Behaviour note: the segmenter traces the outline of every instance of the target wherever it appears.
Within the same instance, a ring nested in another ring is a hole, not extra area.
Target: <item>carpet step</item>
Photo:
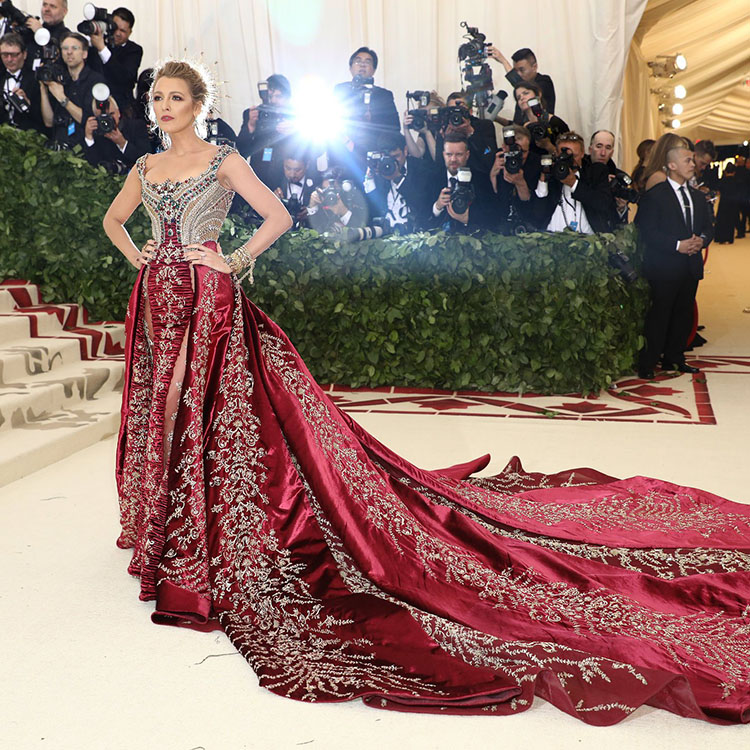
[[[82,402],[73,408],[48,414],[43,421],[28,423],[9,431],[0,431],[0,486],[11,483],[116,433],[119,429],[121,393],[110,392],[95,400]]]
[[[40,422],[61,411],[74,411],[82,403],[96,400],[105,394],[121,391],[124,368],[123,361],[100,360],[84,362],[39,373],[14,383],[6,383],[0,390],[0,432]]]
[[[82,364],[80,341],[74,337],[34,338],[19,339],[9,345],[0,345],[0,390],[9,385],[46,372],[65,367]]]

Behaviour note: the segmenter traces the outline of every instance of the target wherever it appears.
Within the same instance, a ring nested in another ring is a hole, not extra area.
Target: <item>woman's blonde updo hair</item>
[[[215,85],[209,72],[202,64],[180,60],[169,60],[158,64],[155,68],[149,92],[149,102],[148,111],[151,127],[155,132],[159,132],[164,147],[168,148],[171,144],[169,137],[160,131],[153,109],[153,95],[156,82],[161,78],[166,77],[180,79],[186,83],[191,96],[194,101],[200,102],[202,108],[196,118],[194,127],[200,138],[206,138],[206,120],[209,113],[214,108],[216,92]]]

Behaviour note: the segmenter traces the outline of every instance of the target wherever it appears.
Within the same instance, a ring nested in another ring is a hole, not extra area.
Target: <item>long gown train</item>
[[[469,478],[489,457],[438,471],[420,470],[379,443],[326,397],[283,332],[246,298],[235,278],[180,260],[185,243],[215,240],[232,198],[215,177],[230,149],[221,148],[205,173],[180,183],[150,184],[139,160],[143,198],[159,245],[156,258],[137,280],[129,306],[126,379],[117,460],[122,530],[118,545],[134,549],[129,571],[140,578],[142,600],[155,600],[155,622],[223,629],[270,691],[303,701],[342,701],[358,698],[375,707],[412,711],[507,714],[529,709],[536,694],[589,724],[615,724],[644,703],[713,722],[750,722],[750,508],[702,491],[642,477],[620,480],[586,468],[549,475],[527,473],[515,458],[498,477]]]

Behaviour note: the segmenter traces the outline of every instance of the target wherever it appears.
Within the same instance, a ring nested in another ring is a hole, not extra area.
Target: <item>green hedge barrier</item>
[[[308,230],[286,233],[258,262],[255,286],[245,288],[251,299],[288,333],[318,381],[355,387],[391,385],[471,390],[529,391],[541,393],[596,392],[631,370],[642,343],[641,331],[648,295],[644,280],[627,286],[608,262],[609,252],[624,251],[638,268],[641,256],[632,226],[612,234],[592,235],[534,233],[511,238],[487,232],[480,236],[422,233],[349,244],[338,243]],[[48,301],[78,301],[97,319],[123,319],[135,273],[102,233],[101,218],[124,180],[91,167],[74,153],[49,151],[39,135],[0,126],[0,278],[23,278],[40,284]],[[219,240],[226,251],[245,241],[252,231],[241,219],[228,217]],[[139,247],[149,237],[150,225],[141,207],[127,225]]]

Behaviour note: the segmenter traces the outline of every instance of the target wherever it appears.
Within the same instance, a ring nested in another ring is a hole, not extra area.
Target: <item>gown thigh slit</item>
[[[503,715],[528,710],[536,695],[589,724],[616,724],[644,704],[716,723],[750,722],[750,508],[703,491],[645,477],[621,480],[584,467],[548,474],[526,472],[517,457],[496,477],[471,477],[488,464],[489,456],[439,470],[421,470],[377,441],[325,396],[283,331],[246,297],[235,277],[182,261],[184,245],[199,242],[213,248],[233,197],[215,177],[231,148],[220,147],[206,172],[184,181],[154,184],[145,179],[143,158],[137,166],[157,248],[149,269],[138,276],[128,308],[125,383],[116,466],[122,530],[118,545],[134,550],[128,571],[140,579],[142,599],[155,601],[154,622],[207,630],[221,628],[255,671],[262,686],[279,695],[303,701],[334,702],[361,699],[370,706],[401,711]]]

